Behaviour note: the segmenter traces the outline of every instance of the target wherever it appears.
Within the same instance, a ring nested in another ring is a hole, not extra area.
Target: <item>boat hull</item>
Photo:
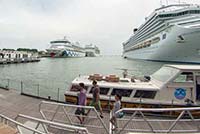
[[[58,50],[54,51],[53,50],[48,52],[52,58],[57,58],[62,57],[60,58],[74,57],[85,57],[85,52],[78,51],[66,50],[62,51],[64,50],[60,51],[56,51]]]

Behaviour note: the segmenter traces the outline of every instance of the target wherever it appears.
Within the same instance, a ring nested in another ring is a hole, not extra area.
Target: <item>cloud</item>
[[[79,41],[83,45],[93,43],[99,47],[103,54],[122,54],[122,42],[128,39],[132,33],[132,29],[140,26],[144,22],[144,18],[150,14],[155,8],[160,7],[160,0],[0,0],[0,48],[12,48],[27,47],[36,48],[43,50],[49,47],[49,42],[56,39],[63,38],[63,36],[67,36],[71,41]],[[199,1],[191,0],[194,3]]]

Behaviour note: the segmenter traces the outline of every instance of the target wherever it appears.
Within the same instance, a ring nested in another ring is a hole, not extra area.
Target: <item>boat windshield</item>
[[[157,80],[162,82],[166,82],[171,78],[175,76],[179,71],[179,70],[174,68],[168,67],[163,67],[160,69],[152,75],[152,79],[153,78]]]

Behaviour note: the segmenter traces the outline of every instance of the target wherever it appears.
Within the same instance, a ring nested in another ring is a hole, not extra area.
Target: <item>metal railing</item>
[[[8,90],[11,89],[17,90],[20,94],[29,96],[33,97],[38,98],[49,100],[60,102],[64,102],[64,93],[66,89],[69,84],[63,81],[57,82],[56,82],[55,86],[54,83],[48,81],[48,83],[45,84],[40,82],[30,81],[22,81],[13,79],[5,78],[0,78],[0,88]],[[48,84],[49,83],[53,84],[52,85]],[[59,85],[56,85],[57,84]]]
[[[33,128],[25,125],[14,120],[10,118],[8,118],[8,117],[1,114],[0,113],[0,117],[1,123],[2,123],[9,126],[14,129],[16,130],[16,134],[25,134],[21,131],[20,127],[33,133],[38,134],[46,134]]]
[[[39,106],[39,110],[43,118],[43,119],[51,121],[58,122],[66,124],[75,125],[82,125],[87,128],[90,133],[96,133],[97,130],[101,130],[101,133],[104,133],[109,134],[109,129],[105,123],[101,118],[99,114],[95,108],[90,106],[86,106],[74,105],[58,103],[52,102],[42,101]],[[89,111],[90,111],[90,115],[76,115],[75,112],[77,108],[84,108],[84,110]],[[80,116],[85,117],[85,120],[83,124],[81,124],[79,123],[77,117]],[[95,122],[95,126],[94,124]]]
[[[23,119],[30,121],[32,121],[36,124],[35,125],[34,129],[38,130],[38,129],[42,130],[45,134],[51,134],[53,133],[49,131],[49,130],[56,129],[56,132],[63,132],[61,133],[66,132],[64,133],[70,132],[82,134],[89,134],[88,130],[86,129],[88,128],[77,126],[64,124],[50,121],[37,118],[25,115],[19,114],[16,118],[16,120]],[[40,127],[41,125],[41,129]]]
[[[152,133],[191,133],[200,132],[200,107],[188,107],[184,108],[125,108],[121,109],[115,113],[119,113],[121,112],[125,113],[124,117],[120,118],[117,118],[118,123],[119,125],[116,132],[114,133],[118,134],[130,132],[140,132],[145,133],[143,132]],[[167,115],[169,114],[174,116],[172,117],[166,116],[162,116],[163,114]],[[155,115],[151,116],[147,113],[152,113]],[[113,126],[111,124],[110,131],[111,133],[112,131],[111,130]]]

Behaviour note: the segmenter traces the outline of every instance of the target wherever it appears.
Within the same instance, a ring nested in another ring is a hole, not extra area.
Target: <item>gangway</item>
[[[0,134],[26,134],[22,132],[20,128],[24,128],[22,129],[27,130],[33,134],[33,133],[38,134],[46,134],[33,128],[25,125],[14,120],[4,115],[0,114]]]
[[[110,123],[110,128],[109,132],[111,133],[118,134],[124,134],[131,133],[129,134],[136,133],[186,133],[190,134],[195,133],[200,133],[200,107],[187,107],[183,108],[123,108],[116,112],[118,113],[121,112],[125,113],[124,117],[120,118],[117,118],[118,126],[118,128],[114,131],[112,131],[113,126]]]
[[[24,122],[25,122],[26,125],[28,125],[33,128],[46,134],[50,134],[63,133],[74,133],[85,134],[89,134],[88,130],[86,129],[88,128],[78,126],[70,125],[54,122],[41,119],[25,115],[21,114],[19,114],[16,118],[16,120],[20,120],[20,119]],[[25,134],[32,134],[29,130],[25,130],[24,128],[20,127],[20,130]]]
[[[104,121],[100,116],[96,109],[94,107],[90,106],[83,106],[68,104],[59,103],[44,101],[42,101],[39,106],[39,112],[40,112],[43,119],[49,121],[56,122],[64,124],[67,124],[75,126],[84,126],[90,132],[88,133],[103,134],[109,134],[109,122],[105,122]],[[85,117],[85,120],[83,124],[80,124],[78,118],[76,117],[80,115],[75,115],[75,112],[77,108],[84,108],[87,113],[88,109],[90,112],[86,117],[86,115],[82,116]],[[109,119],[106,121],[110,121],[109,120],[110,117],[108,113],[108,117],[103,117]]]

